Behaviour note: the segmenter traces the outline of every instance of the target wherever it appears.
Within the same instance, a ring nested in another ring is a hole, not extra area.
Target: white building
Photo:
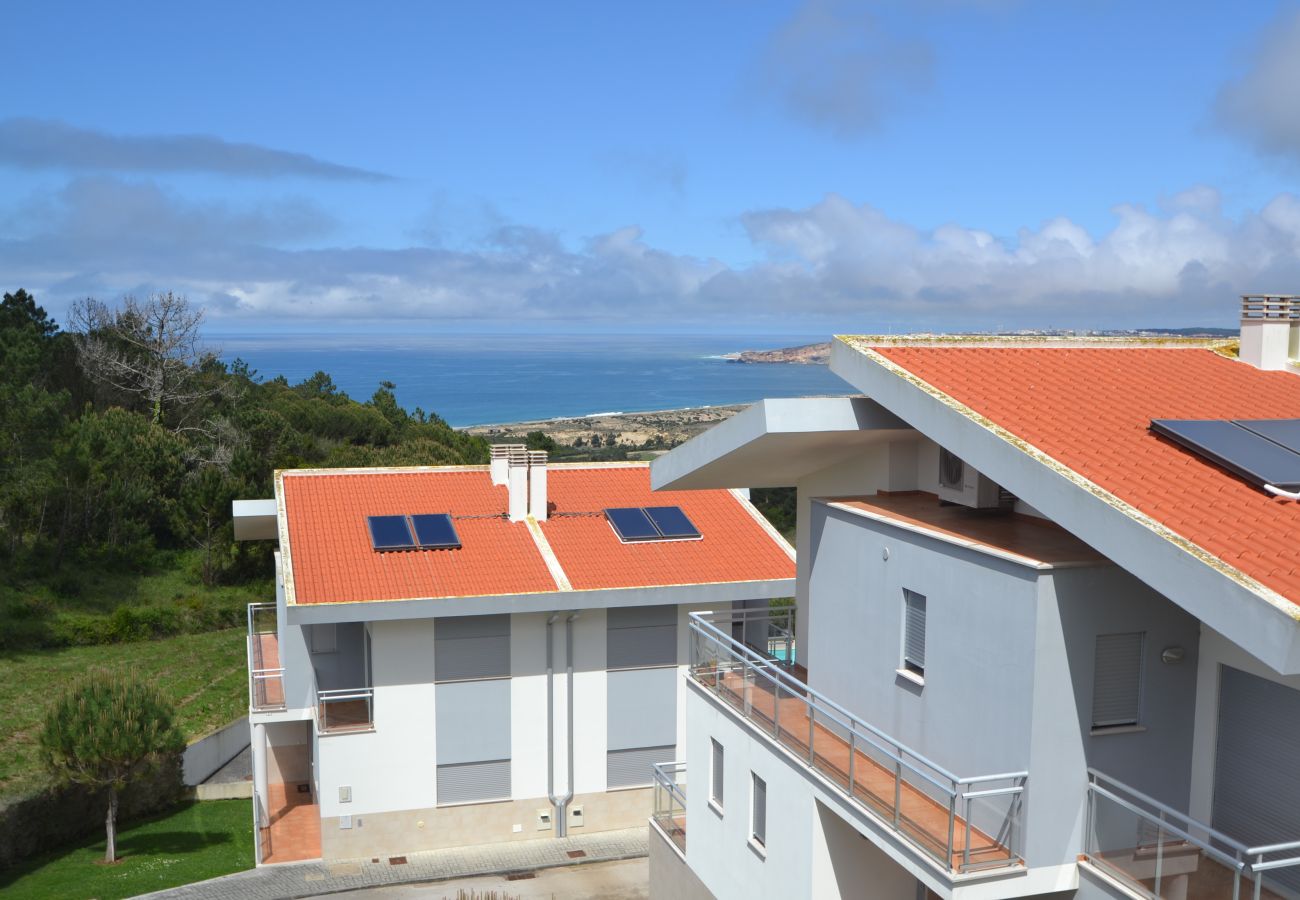
[[[793,593],[793,550],[737,490],[652,494],[645,464],[548,465],[545,454],[497,446],[491,466],[279,471],[274,499],[235,503],[236,537],[276,540],[276,601],[249,611],[250,704],[259,863],[306,858],[353,858],[642,824],[650,800],[651,764],[679,758],[688,614]]]
[[[831,367],[865,397],[762,402],[653,463],[652,483],[668,490],[795,485],[798,492],[797,667],[773,658],[759,631],[734,641],[729,612],[691,616],[683,786],[661,787],[651,830],[651,888],[655,897],[1086,898],[1300,897],[1300,503],[1286,493],[1300,491],[1300,383],[1294,363],[1300,336],[1300,301],[1289,297],[1244,298],[1241,358],[1224,342],[843,337],[834,342]]]

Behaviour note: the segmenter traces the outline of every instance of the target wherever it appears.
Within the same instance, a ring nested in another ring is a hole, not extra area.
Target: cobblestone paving
[[[141,896],[150,900],[286,900],[387,885],[441,881],[484,875],[534,871],[576,864],[636,858],[647,856],[647,827],[641,827],[569,837],[492,844],[406,854],[407,863],[394,865],[385,858],[373,863],[371,858],[279,864]],[[585,857],[570,858],[570,851],[585,851]]]

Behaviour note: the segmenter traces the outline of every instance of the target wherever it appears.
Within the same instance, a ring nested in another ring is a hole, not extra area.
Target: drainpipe
[[[573,658],[573,623],[579,616],[579,611],[572,611],[566,619],[566,640],[567,744],[566,750],[567,762],[567,793],[558,801],[556,837],[567,837],[567,806],[574,797],[574,702],[573,675],[574,671]]]
[[[553,668],[553,626],[558,618],[558,614],[552,614],[548,619],[546,625],[546,674],[547,696],[547,752],[548,798],[552,806],[552,820],[554,824],[559,802],[554,790],[554,711]]]

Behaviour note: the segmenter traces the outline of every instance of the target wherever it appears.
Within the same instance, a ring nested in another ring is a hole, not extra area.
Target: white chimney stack
[[[512,447],[508,456],[508,504],[509,518],[511,522],[523,521],[528,514],[528,452],[522,447]]]
[[[1265,295],[1242,295],[1239,359],[1263,370],[1285,370],[1291,368],[1291,363],[1300,356],[1300,295],[1265,294]]]
[[[495,444],[490,447],[490,464],[491,484],[499,486],[507,484],[508,478],[509,458],[512,452],[516,452],[525,450],[525,445],[501,444]]]
[[[536,521],[545,521],[547,517],[548,496],[547,491],[547,473],[548,455],[546,451],[529,451],[527,455],[528,459],[529,487],[529,513]]]

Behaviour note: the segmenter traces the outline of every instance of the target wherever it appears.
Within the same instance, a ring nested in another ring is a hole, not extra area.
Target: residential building
[[[1182,340],[842,337],[834,341],[830,367],[865,396],[762,402],[654,462],[651,483],[664,490],[794,486],[798,500],[795,652],[778,654],[752,615],[738,640],[729,610],[690,616],[683,765],[662,772],[651,829],[651,889],[654,897],[1080,898],[1292,898],[1300,896],[1300,488],[1300,299],[1243,297],[1241,344]]]
[[[550,464],[545,454],[499,445],[489,466],[283,471],[276,474],[274,499],[235,502],[236,537],[275,541],[276,601],[249,609],[250,720],[259,862],[392,856],[420,850],[626,827],[644,822],[653,764],[678,756],[688,613],[791,595],[794,551],[738,490],[651,493],[646,464]]]

